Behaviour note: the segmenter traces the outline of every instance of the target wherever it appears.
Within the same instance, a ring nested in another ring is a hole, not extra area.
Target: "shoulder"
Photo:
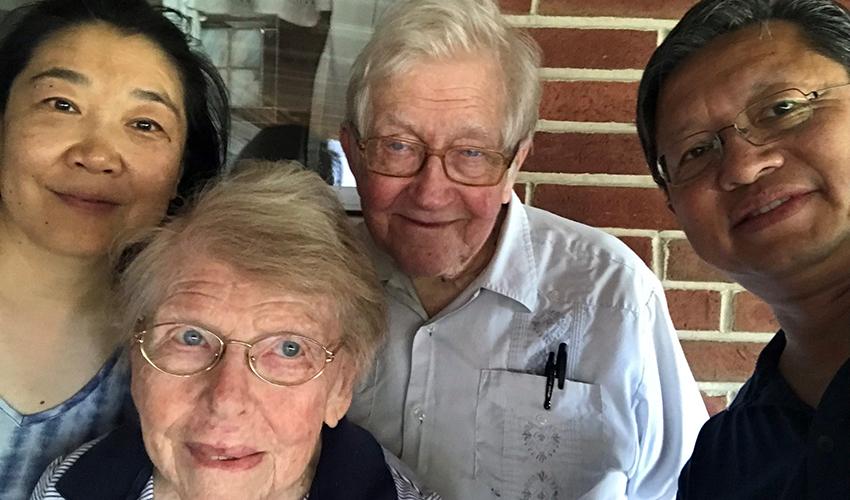
[[[618,238],[603,231],[534,207],[523,206],[528,218],[531,245],[540,279],[541,293],[554,289],[566,295],[563,300],[583,302],[589,299],[597,305],[639,310],[654,296],[664,295],[658,278],[634,252]]]
[[[384,448],[384,454],[387,465],[393,479],[397,492],[398,500],[441,500],[440,496],[422,487],[414,477],[414,473],[394,455]]]
[[[746,457],[752,456],[758,435],[767,432],[766,428],[758,429],[760,424],[752,411],[753,384],[749,381],[740,391],[738,396],[728,408],[714,415],[704,424],[700,430],[690,459],[683,469],[680,478],[680,488],[686,491],[695,492],[714,484],[725,484],[740,473],[742,467],[746,468]]]
[[[66,456],[58,458],[51,463],[44,472],[38,482],[31,496],[31,500],[48,499],[60,499],[64,498],[56,489],[56,485],[65,474],[79,459],[105,436],[103,436],[94,440],[84,444],[71,453]]]

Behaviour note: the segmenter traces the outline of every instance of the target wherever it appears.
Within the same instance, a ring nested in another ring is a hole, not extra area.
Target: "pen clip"
[[[549,410],[551,409],[551,401],[552,393],[554,388],[556,375],[555,354],[554,352],[550,352],[545,366],[545,374],[546,378],[544,404],[543,405],[544,409]]]

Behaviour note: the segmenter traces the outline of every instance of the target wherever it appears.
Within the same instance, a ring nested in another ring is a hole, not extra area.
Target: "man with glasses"
[[[424,482],[449,499],[478,500],[497,498],[670,498],[675,493],[675,479],[707,414],[669,319],[662,288],[653,273],[619,241],[605,233],[521,204],[512,187],[531,146],[539,101],[538,48],[527,36],[510,28],[491,0],[410,0],[395,3],[379,22],[373,37],[355,64],[348,92],[347,121],[340,136],[357,181],[365,220],[389,305],[389,337],[372,374],[366,376],[348,414],[412,467]]]
[[[693,457],[680,474],[680,498],[850,499],[850,255],[850,12],[830,0],[705,0],[692,8],[655,52],[646,69],[639,91],[638,128],[650,169],[697,253],[770,304],[782,328],[761,353],[754,373],[729,408],[711,419],[701,432]]]

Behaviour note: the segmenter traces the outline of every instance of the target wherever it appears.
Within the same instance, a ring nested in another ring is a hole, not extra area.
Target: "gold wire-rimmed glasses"
[[[500,183],[513,160],[498,151],[479,147],[462,145],[441,149],[433,149],[421,142],[390,135],[368,138],[357,142],[365,157],[367,170],[384,176],[408,178],[415,176],[421,169],[431,155],[440,158],[446,177],[457,183],[470,186],[493,186]]]
[[[288,332],[273,333],[259,337],[252,342],[226,339],[208,329],[187,323],[166,322],[156,324],[135,334],[134,341],[139,344],[142,356],[152,367],[166,374],[183,377],[188,377],[211,370],[217,365],[224,355],[228,345],[235,344],[245,347],[247,364],[253,373],[264,382],[279,386],[291,386],[303,384],[320,376],[328,365],[335,359],[335,352],[313,339],[302,335]]]
[[[796,88],[785,89],[754,101],[737,114],[733,123],[713,131],[702,131],[688,136],[674,143],[665,154],[660,155],[657,160],[657,168],[663,180],[670,186],[681,186],[695,179],[705,172],[719,165],[723,157],[723,140],[720,133],[731,128],[754,146],[762,146],[779,140],[787,133],[798,129],[812,118],[820,98],[831,91],[848,88],[850,82],[806,92]]]

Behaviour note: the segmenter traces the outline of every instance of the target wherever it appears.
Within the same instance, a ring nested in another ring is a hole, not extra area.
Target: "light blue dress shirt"
[[[379,442],[411,466],[423,482],[449,500],[520,499],[650,499],[675,497],[677,475],[686,461],[707,413],[670,320],[661,283],[642,261],[620,241],[604,232],[522,204],[515,195],[509,205],[494,257],[478,278],[450,305],[429,319],[411,284],[386,255],[373,248],[389,305],[389,337],[373,368],[357,390],[349,418],[372,432]],[[544,368],[548,353],[556,350],[561,342],[568,344],[565,389],[554,388],[550,412],[543,408],[545,385]]]

